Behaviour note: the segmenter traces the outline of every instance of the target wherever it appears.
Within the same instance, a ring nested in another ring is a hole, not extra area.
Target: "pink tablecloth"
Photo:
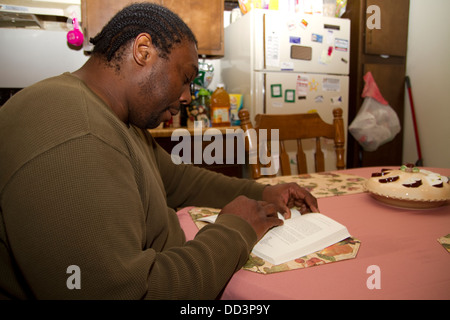
[[[243,270],[238,271],[232,278],[224,291],[222,299],[244,300],[249,299],[263,300],[268,299],[444,299],[450,299],[450,253],[436,240],[450,233],[450,204],[437,208],[417,210],[392,207],[379,202],[366,193],[319,198],[319,207],[321,212],[347,226],[350,233],[362,242],[357,258],[319,266],[265,275]],[[187,208],[179,211],[179,219],[188,239],[192,239],[198,230],[191,218]],[[369,178],[372,172],[378,171],[382,168],[358,168],[339,172]],[[429,170],[450,176],[450,169],[426,168]],[[373,288],[373,284],[380,284],[379,288]]]

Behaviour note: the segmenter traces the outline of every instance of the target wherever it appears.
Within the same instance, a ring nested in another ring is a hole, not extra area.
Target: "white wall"
[[[424,166],[450,168],[450,28],[448,24],[450,13],[450,0],[410,0],[410,7],[407,64],[407,75],[411,78],[413,98]],[[403,162],[415,163],[418,157],[408,94],[405,90],[404,146],[403,153]]]

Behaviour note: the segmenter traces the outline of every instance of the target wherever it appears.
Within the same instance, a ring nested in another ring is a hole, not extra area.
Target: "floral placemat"
[[[450,234],[446,234],[448,235],[441,237],[437,239],[440,244],[444,247],[446,251],[450,253]]]
[[[260,183],[273,185],[277,184],[294,182],[306,189],[317,198],[333,196],[336,196],[366,192],[364,186],[367,179],[359,176],[347,174],[343,174],[336,172],[322,172],[320,173],[315,173],[285,176],[281,176],[269,178],[261,178],[257,180]]]
[[[263,274],[268,274],[291,270],[311,267],[349,259],[355,258],[360,246],[360,241],[355,238],[351,237],[344,240],[322,250],[279,265],[274,265],[257,256],[250,252],[249,258],[243,268],[245,270]],[[219,213],[220,209],[201,207],[195,207],[190,210],[189,213],[197,227],[200,229],[209,223],[208,222],[200,221],[198,219],[217,214]]]
[[[344,240],[322,250],[279,265],[274,265],[258,257],[251,253],[248,261],[243,267],[243,269],[264,274],[268,274],[291,270],[306,268],[355,258],[360,246],[360,241],[355,238],[351,237]]]

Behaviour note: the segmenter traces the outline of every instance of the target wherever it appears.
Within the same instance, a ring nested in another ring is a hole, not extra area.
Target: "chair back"
[[[334,146],[336,154],[336,166],[338,170],[345,169],[344,147],[345,143],[345,134],[341,108],[335,108],[333,111],[333,124],[327,123],[316,113],[290,114],[258,114],[255,118],[255,125],[254,128],[249,118],[249,114],[247,110],[243,109],[239,112],[239,117],[241,121],[241,128],[246,134],[245,140],[246,150],[248,154],[253,153],[253,161],[249,161],[252,178],[256,179],[262,176],[261,170],[267,162],[260,158],[261,153],[260,150],[266,146],[259,146],[261,129],[265,129],[266,139],[267,154],[273,159],[278,157],[282,175],[290,175],[291,171],[289,158],[285,144],[288,140],[292,140],[297,141],[297,153],[296,157],[298,173],[308,173],[306,155],[303,149],[302,140],[307,139],[315,139],[315,152],[314,156],[315,172],[321,172],[325,171],[325,166],[324,155],[321,145],[321,138],[330,139],[334,140]],[[274,152],[274,147],[270,145],[272,129],[278,129],[278,135],[279,146],[277,152]],[[256,132],[256,134],[247,134],[251,131]]]

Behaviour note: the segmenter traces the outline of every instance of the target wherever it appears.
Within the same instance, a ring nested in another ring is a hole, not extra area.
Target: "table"
[[[450,205],[434,208],[417,210],[393,207],[373,199],[367,192],[347,195],[318,198],[319,208],[322,213],[347,226],[350,233],[362,242],[356,258],[312,267],[270,274],[260,274],[241,269],[234,275],[225,289],[221,298],[225,300],[243,300],[254,299],[258,300],[327,299],[450,299],[450,253],[436,240],[450,233]],[[198,230],[186,208],[178,212],[180,221],[188,240],[194,237]],[[371,167],[345,170],[339,172],[369,178],[371,173],[380,171],[381,167]],[[426,168],[450,177],[450,169]]]

